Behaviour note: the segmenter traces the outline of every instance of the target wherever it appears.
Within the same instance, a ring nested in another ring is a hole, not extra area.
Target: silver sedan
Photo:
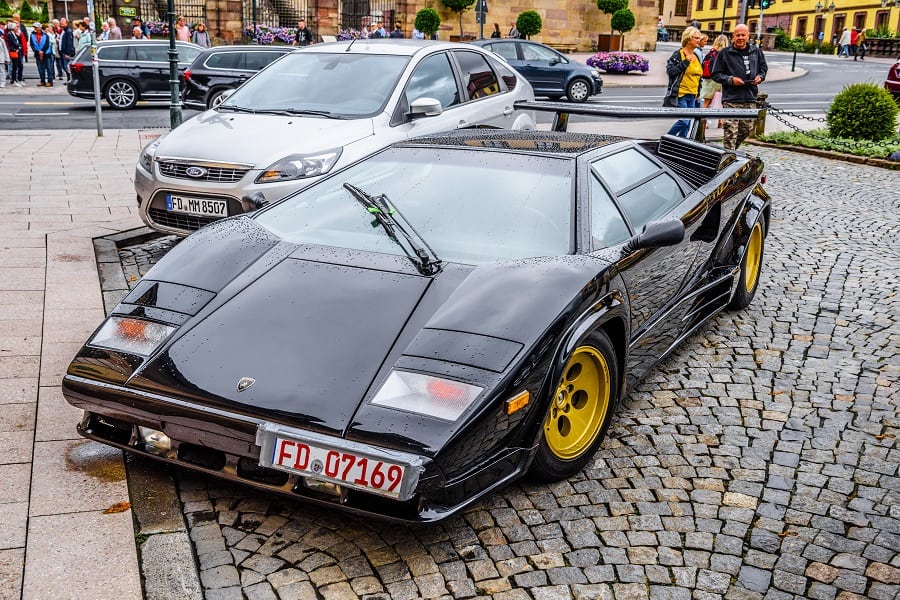
[[[308,186],[328,172],[350,164],[376,150],[403,139],[472,127],[534,129],[534,114],[514,108],[514,103],[534,98],[532,86],[499,56],[470,45],[416,40],[390,40],[378,39],[317,45],[292,52],[255,75],[217,107],[200,114],[143,148],[136,169],[135,184],[141,217],[153,230],[185,235],[214,220],[252,210]]]

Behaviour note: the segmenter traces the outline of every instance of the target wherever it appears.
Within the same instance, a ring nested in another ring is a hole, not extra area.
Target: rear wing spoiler
[[[519,101],[514,104],[516,109],[556,113],[550,130],[563,132],[567,131],[569,116],[573,114],[580,115],[615,118],[650,119],[688,119],[692,120],[688,138],[704,141],[705,119],[746,120],[765,119],[765,109],[707,108],[646,107],[637,107],[591,104],[577,104],[557,102]]]

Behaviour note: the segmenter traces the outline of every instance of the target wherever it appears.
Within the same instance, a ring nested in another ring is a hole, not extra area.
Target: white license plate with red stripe
[[[347,448],[338,447],[338,441],[324,436],[294,434],[294,429],[272,424],[260,425],[257,435],[257,443],[261,448],[259,465],[291,472],[313,480],[329,482],[404,501],[413,494],[421,468],[420,461],[411,456],[379,449],[371,449],[365,445],[346,441]],[[407,458],[407,462],[395,460],[400,457]],[[291,435],[284,435],[288,429]]]

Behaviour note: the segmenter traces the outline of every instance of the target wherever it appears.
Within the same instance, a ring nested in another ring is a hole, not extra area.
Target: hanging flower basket
[[[586,62],[588,66],[602,70],[608,73],[627,73],[632,71],[645,72],[649,71],[649,61],[639,54],[623,52],[600,52],[588,58]]]

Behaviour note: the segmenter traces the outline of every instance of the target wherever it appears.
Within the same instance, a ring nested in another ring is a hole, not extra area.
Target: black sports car
[[[86,411],[78,429],[85,437],[249,485],[361,513],[409,521],[440,520],[526,473],[545,481],[571,476],[588,464],[609,425],[619,400],[651,367],[720,309],[747,307],[757,290],[770,211],[760,160],[673,136],[651,141],[566,133],[465,130],[443,136],[397,143],[296,194],[249,215],[219,221],[190,236],[173,248],[114,310],[72,361],[62,385],[67,400]]]

